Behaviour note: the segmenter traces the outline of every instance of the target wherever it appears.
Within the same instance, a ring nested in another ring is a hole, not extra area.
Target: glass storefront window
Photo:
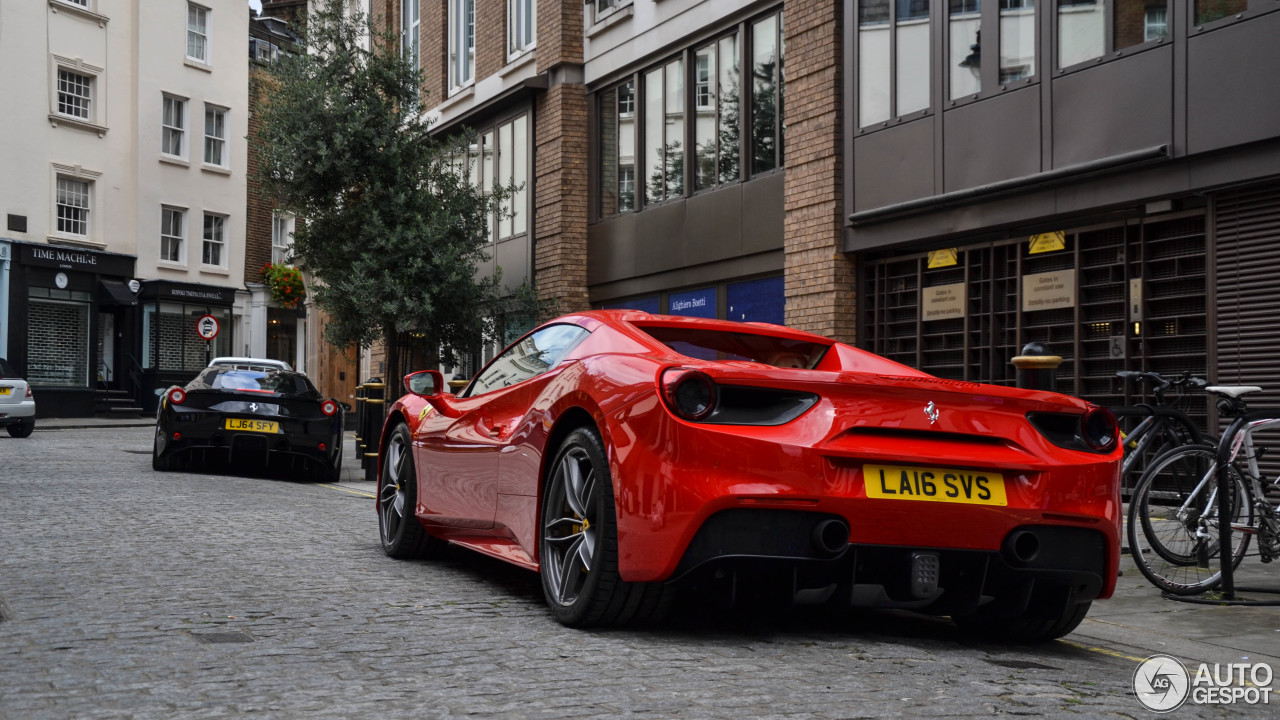
[[[90,339],[89,334],[89,303],[75,300],[28,297],[27,380],[34,385],[85,387],[89,385]]]
[[[179,303],[161,302],[146,304],[143,309],[143,368],[153,370],[174,370],[195,372],[207,365],[207,361],[213,357],[231,355],[232,341],[231,312],[229,308],[210,308]],[[206,314],[214,316],[219,324],[219,333],[213,341],[207,343],[196,334],[196,319]]]
[[[783,275],[736,283],[728,284],[726,290],[727,307],[726,311],[727,319],[742,322],[763,322],[781,325],[785,323],[785,296]]]

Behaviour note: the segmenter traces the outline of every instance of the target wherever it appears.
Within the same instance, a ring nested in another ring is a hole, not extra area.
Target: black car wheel
[[[636,623],[659,619],[670,603],[670,594],[661,583],[630,583],[620,580],[615,509],[611,476],[602,442],[594,428],[580,428],[570,433],[559,448],[544,483],[540,552],[540,573],[545,596],[557,621],[569,626],[582,627]]]
[[[165,431],[158,427],[156,431],[153,446],[153,460],[152,462],[153,470],[160,471],[169,471],[173,469],[173,460],[172,456],[166,456],[162,454],[166,443]]]
[[[401,423],[392,432],[387,442],[379,486],[379,523],[382,546],[386,554],[394,558],[404,559],[425,557],[435,553],[443,546],[443,542],[427,534],[415,516],[417,485],[417,478],[411,451],[411,439],[409,429]]]
[[[15,424],[7,426],[6,430],[11,437],[18,438],[24,438],[28,437],[33,433],[35,425],[35,418],[26,418]]]

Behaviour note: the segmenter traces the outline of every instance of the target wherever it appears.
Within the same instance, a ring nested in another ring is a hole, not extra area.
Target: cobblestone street
[[[443,561],[399,562],[383,556],[370,488],[350,470],[338,486],[150,470],[150,427],[38,431],[26,441],[0,437],[0,717],[18,719],[110,718],[687,717],[761,718],[964,717],[1002,715],[1147,717],[1131,692],[1134,656],[1163,651],[1164,639],[1154,634],[1129,636],[1124,646],[1108,644],[1109,629],[1091,617],[1075,636],[1037,648],[976,645],[962,640],[947,620],[864,612],[842,621],[805,617],[773,621],[678,616],[659,630],[583,632],[559,627],[545,609],[537,576],[458,549]],[[1275,717],[1269,707],[1183,707],[1176,717]]]

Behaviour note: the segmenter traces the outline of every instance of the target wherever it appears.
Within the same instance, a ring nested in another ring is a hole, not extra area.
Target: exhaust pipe
[[[811,540],[813,545],[820,553],[830,556],[838,555],[849,546],[850,528],[847,522],[841,519],[828,518],[817,523],[812,531]]]
[[[1040,550],[1040,542],[1038,537],[1034,532],[1027,530],[1019,530],[1010,534],[1005,543],[1005,553],[1019,564],[1029,565],[1037,558]]]

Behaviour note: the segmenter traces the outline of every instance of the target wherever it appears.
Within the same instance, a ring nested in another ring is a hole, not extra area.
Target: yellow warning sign
[[[1029,253],[1033,254],[1056,251],[1065,249],[1065,231],[1057,231],[1057,232],[1038,234],[1030,237],[1029,246]]]
[[[958,263],[958,257],[956,248],[951,248],[933,251],[928,252],[928,268],[932,269],[953,266]]]

